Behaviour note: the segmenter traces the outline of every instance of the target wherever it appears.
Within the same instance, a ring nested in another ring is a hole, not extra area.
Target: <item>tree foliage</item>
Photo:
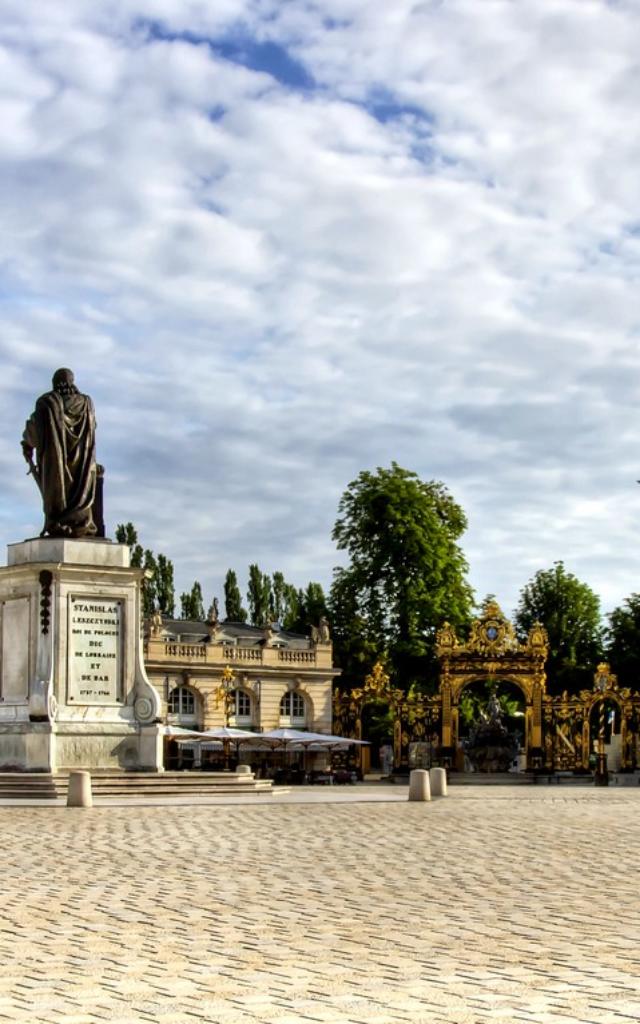
[[[131,556],[131,566],[144,569],[152,576],[144,578],[142,592],[143,614],[147,617],[153,614],[157,606],[161,612],[170,617],[175,614],[175,601],[173,575],[173,564],[165,555],[159,554],[156,558],[150,549],[146,549],[139,543],[137,531],[132,522],[117,525],[115,534],[117,542],[130,546]]]
[[[270,605],[271,618],[274,622],[278,622],[284,629],[295,631],[303,631],[305,626],[300,623],[301,617],[301,592],[293,585],[287,582],[282,572],[275,571],[271,580]]]
[[[605,644],[606,656],[613,671],[622,685],[636,688],[640,679],[640,594],[634,593],[624,600],[622,606],[615,608],[608,617],[608,625],[605,631]]]
[[[294,632],[303,633],[308,633],[311,626],[317,626],[323,616],[328,617],[327,603],[322,586],[316,582],[310,582],[306,588],[297,590],[292,586],[288,587],[289,599],[286,611],[282,621],[283,627]]]
[[[224,583],[225,615],[227,621],[236,622],[247,622],[247,612],[243,605],[240,591],[235,571],[230,568],[227,572]]]
[[[466,580],[467,564],[458,542],[467,525],[465,514],[441,482],[422,482],[416,474],[393,463],[390,469],[378,468],[375,473],[364,471],[349,485],[340,502],[333,537],[339,549],[347,551],[351,564],[335,570],[330,601],[336,646],[346,683],[359,681],[374,659],[387,654],[394,683],[407,689],[413,681],[422,682],[434,673],[435,630],[446,620],[459,628],[469,623],[473,594]]]
[[[197,622],[203,622],[205,619],[205,612],[201,584],[197,581],[195,581],[190,592],[181,594],[181,618]]]
[[[540,621],[547,630],[549,641],[549,655],[546,667],[550,692],[559,693],[565,690],[576,692],[591,685],[595,668],[602,655],[602,634],[599,598],[588,585],[566,570],[562,561],[557,561],[550,569],[540,570],[522,590],[518,606],[514,615],[514,625],[523,640],[535,622]]]
[[[250,621],[252,625],[263,627],[270,621],[271,589],[271,580],[268,574],[262,572],[256,563],[249,565],[249,575],[247,595]]]
[[[158,606],[161,612],[169,617],[173,617],[175,613],[175,604],[174,571],[172,562],[163,554],[158,554],[157,559],[157,569],[156,594]]]

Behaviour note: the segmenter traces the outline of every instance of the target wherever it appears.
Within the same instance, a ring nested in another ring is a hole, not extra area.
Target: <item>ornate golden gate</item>
[[[405,692],[393,686],[381,663],[376,664],[362,687],[345,693],[336,690],[333,701],[334,731],[340,735],[363,739],[363,710],[367,704],[377,702],[387,705],[391,712],[395,769],[408,767],[413,744],[429,744],[432,762],[453,768],[458,767],[460,699],[467,685],[480,680],[504,681],[514,683],[522,693],[525,705],[525,750],[527,771],[589,771],[596,742],[604,743],[605,709],[614,709],[619,723],[619,754],[621,771],[630,771],[640,767],[640,694],[620,686],[606,663],[597,667],[593,690],[583,690],[577,695],[550,696],[546,691],[545,663],[548,652],[548,639],[543,626],[535,623],[524,643],[519,642],[512,625],[503,614],[496,602],[490,602],[472,625],[469,638],[461,641],[447,622],[437,633],[437,651],[440,661],[439,692],[433,696]]]
[[[333,701],[333,730],[339,735],[362,739],[363,711],[368,704],[377,703],[385,704],[391,711],[393,735],[394,767],[400,768],[409,766],[409,755],[412,743],[432,743],[436,749],[440,744],[440,703],[437,697],[408,693],[391,686],[390,678],[379,661],[365,680],[364,686],[343,694],[339,690],[335,691]]]
[[[544,769],[551,771],[571,770],[576,771],[589,770],[590,756],[595,753],[597,741],[604,739],[605,717],[612,709],[619,719],[619,749],[620,767],[622,771],[632,771],[640,766],[640,695],[628,688],[621,688],[615,675],[605,662],[596,668],[593,690],[582,690],[578,695],[569,695],[565,691],[561,696],[544,698]]]
[[[547,633],[540,624],[534,624],[525,643],[520,643],[511,624],[505,617],[496,602],[489,602],[481,617],[473,621],[468,641],[460,641],[452,627],[447,622],[437,633],[437,653],[440,660],[440,698],[442,710],[441,759],[446,765],[455,766],[459,735],[459,702],[465,686],[482,679],[513,682],[521,691],[525,702],[525,746],[528,769],[540,769],[543,765],[543,699],[546,693],[546,679],[544,666],[548,651]]]

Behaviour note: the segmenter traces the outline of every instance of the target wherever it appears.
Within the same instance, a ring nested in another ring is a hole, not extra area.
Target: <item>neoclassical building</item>
[[[144,654],[147,673],[162,699],[162,718],[167,724],[204,730],[226,725],[263,732],[280,726],[330,733],[332,722],[332,681],[340,672],[332,665],[332,645],[326,620],[309,637],[282,630],[275,626],[264,629],[237,622],[201,622],[163,618],[158,613],[146,624]]]

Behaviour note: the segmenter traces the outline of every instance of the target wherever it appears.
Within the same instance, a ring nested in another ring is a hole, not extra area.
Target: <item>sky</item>
[[[640,352],[639,348],[640,168],[640,8],[635,0],[214,0],[67,0],[63,3],[3,0],[0,22],[0,474],[0,544],[38,535],[43,523],[37,491],[18,448],[25,420],[58,366],[70,366],[96,406],[109,535],[119,521],[134,521],[144,545],[174,560],[178,593],[200,579],[207,605],[233,567],[244,591],[251,561],[303,587],[311,579],[329,587],[333,567],[344,560],[330,538],[341,494],[362,470],[396,463],[447,486],[470,520],[462,542],[478,601],[492,591],[509,615],[532,574],[559,561],[598,592],[606,612],[640,588]]]

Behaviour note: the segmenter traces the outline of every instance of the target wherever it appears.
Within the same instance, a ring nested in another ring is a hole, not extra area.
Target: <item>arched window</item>
[[[231,692],[230,713],[231,718],[236,725],[250,725],[252,721],[252,703],[250,695],[243,690],[236,689]]]
[[[289,691],[283,695],[280,704],[280,723],[283,725],[289,725],[299,727],[306,724],[306,706],[304,698],[300,693],[293,691]]]
[[[180,686],[173,689],[168,696],[168,714],[182,719],[186,718],[195,719],[195,696],[192,690],[184,686]]]

